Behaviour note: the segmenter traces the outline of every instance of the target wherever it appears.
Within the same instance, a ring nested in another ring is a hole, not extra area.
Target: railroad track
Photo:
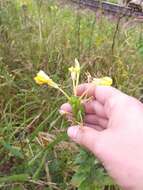
[[[143,19],[143,12],[138,12],[130,8],[108,2],[104,1],[90,0],[70,0],[74,3],[77,4],[82,7],[88,8],[94,11],[99,10],[99,9],[103,11],[102,12],[106,14],[107,13],[120,16],[136,17],[140,17],[138,18]]]

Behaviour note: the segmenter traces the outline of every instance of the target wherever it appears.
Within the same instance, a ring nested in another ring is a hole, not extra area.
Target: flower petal
[[[108,77],[105,77],[101,78],[94,78],[92,82],[93,84],[101,86],[111,86],[113,82],[112,79],[113,78]]]
[[[46,84],[52,87],[57,88],[58,88],[58,84],[53,81],[44,71],[40,70],[37,74],[37,75],[34,79],[36,83],[40,85],[45,84]]]

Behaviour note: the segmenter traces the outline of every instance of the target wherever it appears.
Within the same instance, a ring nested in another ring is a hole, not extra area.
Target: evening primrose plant
[[[40,85],[44,85],[45,84],[54,88],[60,91],[67,99],[72,108],[73,118],[72,122],[74,123],[72,124],[79,124],[82,126],[81,124],[83,124],[84,111],[84,107],[82,103],[84,98],[84,102],[89,100],[90,99],[86,99],[85,94],[87,93],[83,93],[80,97],[76,96],[76,90],[79,84],[81,69],[80,65],[77,59],[75,59],[75,65],[69,68],[69,71],[71,75],[73,91],[72,97],[60,87],[60,85],[53,81],[44,71],[40,70],[37,75],[34,79],[36,83]],[[93,78],[91,82],[92,83],[96,85],[101,85],[108,86],[112,85],[112,79],[109,77],[105,77],[101,78]],[[67,113],[62,113],[65,114]]]
[[[40,85],[44,85],[45,84],[54,88],[58,90],[66,97],[72,108],[73,115],[73,119],[72,122],[75,123],[82,123],[82,119],[84,115],[84,108],[82,104],[82,100],[83,96],[80,97],[76,96],[76,89],[79,83],[80,74],[81,70],[80,65],[77,59],[75,59],[75,65],[69,68],[69,71],[71,75],[73,90],[73,95],[71,96],[60,87],[60,85],[53,81],[44,71],[40,70],[37,75],[34,79],[36,83]],[[65,114],[67,113],[62,113]]]
[[[41,85],[45,85],[45,84],[54,88],[58,90],[64,95],[71,106],[72,108],[72,117],[70,121],[71,121],[73,125],[77,124],[81,127],[83,127],[84,109],[83,102],[86,102],[92,99],[92,97],[87,98],[86,96],[86,92],[83,93],[80,97],[76,95],[76,90],[79,84],[81,69],[80,65],[77,59],[75,59],[75,63],[74,66],[73,66],[68,69],[70,73],[72,82],[72,91],[73,91],[72,95],[70,95],[62,89],[60,85],[55,82],[43,71],[39,71],[37,75],[34,79],[37,84]],[[77,165],[77,169],[74,174],[72,178],[71,183],[80,190],[85,190],[85,184],[88,184],[88,189],[95,189],[97,186],[97,179],[96,174],[101,173],[104,177],[104,170],[102,171],[95,171],[96,166],[95,157],[92,155],[87,151],[80,148],[78,153],[75,159],[75,164]],[[112,79],[109,77],[98,78],[94,78],[89,74],[88,73],[87,78],[89,83],[91,83],[96,86],[108,86],[112,85]],[[83,173],[84,166],[88,167],[85,169],[88,171]],[[69,113],[62,111],[62,114],[69,114]],[[76,163],[76,160],[80,161],[81,158],[81,162]],[[89,180],[89,176],[92,176],[92,179]]]

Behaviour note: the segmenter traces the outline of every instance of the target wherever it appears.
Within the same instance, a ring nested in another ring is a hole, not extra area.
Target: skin
[[[123,93],[120,91],[112,87],[102,86],[96,86],[92,84],[83,84],[78,87],[77,91],[77,95],[81,96],[85,91],[87,96],[92,97],[92,100],[84,103],[85,110],[86,114],[84,120],[84,127],[77,126],[73,126],[69,127],[67,132],[70,138],[77,143],[85,147],[95,154],[98,158],[103,164],[109,174],[123,190],[143,190],[143,153],[142,149],[143,145],[143,104],[136,99]],[[61,106],[61,112],[65,111],[70,113],[70,118],[72,114],[70,105],[67,103]]]

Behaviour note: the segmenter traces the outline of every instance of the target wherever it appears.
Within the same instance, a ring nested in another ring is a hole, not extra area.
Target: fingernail
[[[63,115],[67,114],[67,112],[63,110],[59,110],[59,112],[62,116]]]
[[[78,128],[79,127],[69,127],[67,131],[68,136],[73,139],[76,139],[77,138]]]

